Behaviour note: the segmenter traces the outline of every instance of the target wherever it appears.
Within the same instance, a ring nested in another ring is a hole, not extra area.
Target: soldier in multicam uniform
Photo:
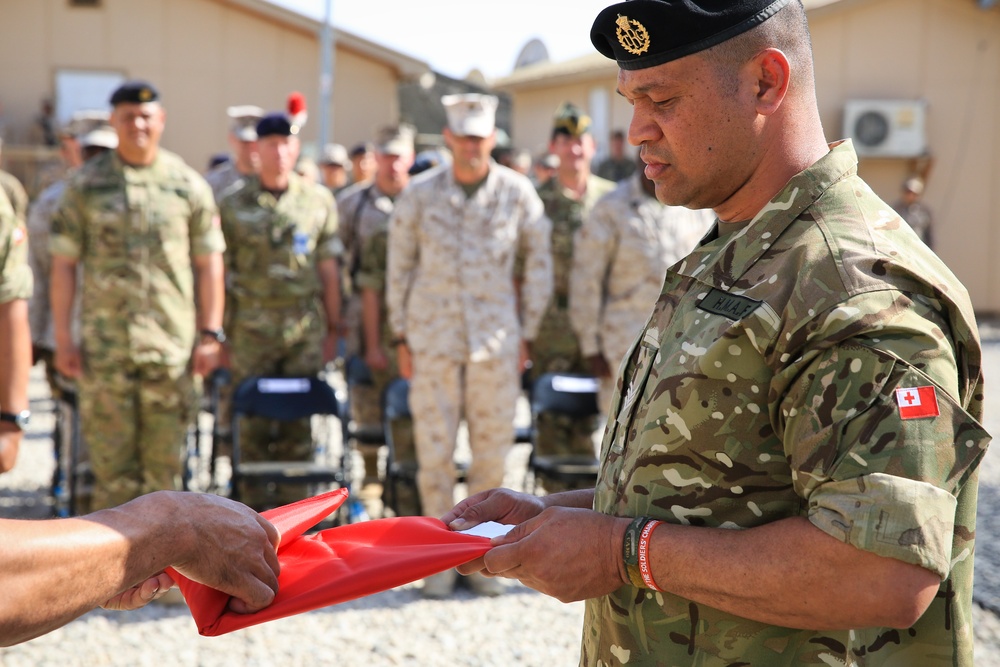
[[[596,203],[581,228],[576,232],[570,281],[569,314],[582,354],[591,374],[600,379],[599,403],[603,412],[607,413],[614,388],[615,372],[638,332],[643,326],[659,294],[666,269],[690,252],[714,222],[714,214],[707,210],[694,211],[680,206],[665,206],[655,198],[654,184],[640,170],[631,178],[624,181]]]
[[[52,267],[50,294],[56,341],[55,367],[61,374],[78,380],[82,434],[88,444],[95,481],[93,508],[114,506],[153,490],[178,488],[182,476],[183,451],[194,398],[192,375],[205,375],[218,365],[224,294],[222,252],[225,248],[211,191],[203,179],[175,155],[159,147],[165,116],[154,87],[144,82],[126,82],[111,95],[111,123],[119,136],[118,148],[84,164],[70,180],[52,224],[50,244]],[[82,347],[75,344],[70,327],[72,304],[78,287],[82,296]],[[84,266],[82,285],[77,285],[77,264]],[[195,309],[195,284],[199,292]]]
[[[453,153],[453,164],[438,166],[417,176],[396,203],[389,230],[387,302],[390,325],[396,341],[401,373],[408,378],[412,351],[412,387],[410,395],[419,467],[417,481],[425,513],[440,516],[453,505],[455,482],[454,450],[461,411],[468,422],[472,460],[466,477],[471,494],[502,483],[505,459],[514,441],[514,414],[519,391],[519,347],[523,353],[535,338],[552,286],[549,225],[537,196],[528,179],[488,159],[495,142],[496,97],[473,94],[442,97],[449,121],[443,135]],[[430,598],[449,595],[455,582],[454,570],[427,579],[423,593]],[[477,576],[467,582],[482,594],[499,594],[495,581]],[[515,287],[514,261],[520,251],[525,258],[519,296]]]
[[[351,282],[360,306],[359,331],[348,334],[358,339],[357,352],[362,356],[372,374],[373,384],[353,387],[351,395],[352,419],[361,426],[381,425],[381,396],[386,385],[399,374],[386,316],[385,297],[385,277],[387,264],[388,224],[397,197],[410,181],[408,172],[414,161],[414,128],[404,125],[382,129],[376,143],[376,171],[372,182],[349,187],[337,200],[342,232],[350,230],[346,237],[354,251],[349,261]],[[376,485],[378,469],[378,448],[362,447],[366,477],[361,495],[371,494]],[[395,439],[397,461],[414,460],[412,435],[401,430]],[[416,506],[403,509],[403,514],[415,514]]]
[[[984,454],[982,353],[966,289],[905,223],[857,177],[857,158],[849,141],[826,145],[817,108],[805,9],[797,0],[759,0],[735,4],[662,1],[611,5],[598,16],[591,35],[597,49],[619,61],[618,89],[634,107],[629,140],[640,148],[661,202],[714,209],[721,222],[691,255],[670,269],[654,310],[623,364],[604,441],[598,488],[538,499],[501,490],[470,499],[442,518],[457,530],[490,519],[520,524],[482,559],[461,568],[506,573],[563,600],[587,598],[581,664],[596,665],[973,665],[971,602],[978,465]]]
[[[332,195],[322,186],[305,181],[293,171],[300,145],[285,114],[268,114],[256,126],[260,173],[223,198],[219,208],[228,249],[225,257],[228,280],[226,324],[234,387],[249,375],[305,376],[318,374],[325,362],[333,359],[336,348],[340,304],[339,269],[340,243],[336,235],[337,215]],[[312,438],[308,419],[273,427],[267,420],[252,417],[241,431],[244,460],[308,460],[312,454]],[[271,497],[260,488],[249,489],[242,495],[251,506],[276,505],[303,497],[307,489],[287,486]]]
[[[16,217],[13,207],[4,192],[0,189],[0,474],[14,468],[24,429],[30,418],[28,395],[28,384],[31,361],[31,342],[28,319],[27,301],[32,292],[32,275],[27,263],[28,235],[23,223]]]
[[[337,198],[339,203],[338,195],[348,187],[349,174],[346,169],[350,163],[346,148],[340,144],[330,143],[324,147],[318,162],[321,176],[321,181]]]
[[[548,372],[590,373],[590,369],[581,355],[579,342],[571,324],[569,312],[570,275],[574,252],[573,238],[595,203],[615,187],[614,183],[591,174],[590,167],[595,149],[594,139],[590,131],[591,119],[576,106],[566,102],[556,113],[549,148],[550,152],[559,158],[559,166],[555,176],[537,190],[552,226],[551,243],[553,260],[554,290],[532,350],[531,381]],[[577,420],[561,415],[544,414],[539,416],[535,426],[538,432],[536,448],[543,453],[587,456],[594,457],[593,433],[597,427],[596,419]],[[548,491],[557,490],[551,481],[548,485]]]
[[[17,219],[24,223],[26,220],[29,198],[27,193],[24,187],[18,179],[12,174],[6,171],[0,170],[0,191],[3,191],[14,212]],[[3,142],[0,138],[0,152],[2,154]]]
[[[209,183],[216,201],[219,202],[229,192],[242,186],[247,178],[255,174],[258,168],[259,160],[257,153],[255,128],[264,113],[263,109],[252,104],[227,107],[227,115],[231,121],[227,138],[232,152],[232,159],[214,168],[205,175],[205,180]]]

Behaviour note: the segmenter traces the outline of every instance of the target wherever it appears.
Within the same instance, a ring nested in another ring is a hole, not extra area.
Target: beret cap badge
[[[650,37],[648,32],[644,26],[638,21],[618,14],[616,35],[619,42],[625,50],[634,55],[641,55],[649,49],[650,45]]]

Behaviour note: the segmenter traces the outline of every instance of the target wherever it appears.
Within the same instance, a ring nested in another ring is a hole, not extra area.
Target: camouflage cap
[[[696,53],[728,40],[762,23],[788,4],[792,0],[631,0],[611,5],[600,12],[591,29],[591,41],[599,52],[609,58],[617,60],[619,67],[625,70],[636,70],[652,67]]]
[[[241,141],[253,141],[257,139],[256,125],[265,113],[262,108],[252,105],[240,105],[227,107],[227,116],[231,119],[230,124],[230,132]]]
[[[127,81],[119,86],[112,94],[109,102],[112,107],[127,103],[136,104],[142,104],[159,101],[159,93],[150,83],[143,81]]]
[[[469,136],[485,138],[493,134],[495,127],[495,115],[499,100],[496,96],[472,93],[447,95],[443,96],[441,100],[446,112],[449,130],[456,136]]]
[[[591,118],[578,107],[570,102],[565,102],[560,106],[555,115],[553,125],[553,135],[558,134],[564,134],[574,137],[579,137],[589,132],[592,123]]]
[[[377,150],[381,153],[387,155],[402,155],[414,152],[414,140],[416,132],[412,126],[406,124],[402,124],[398,126],[385,127],[379,133],[377,139]]]

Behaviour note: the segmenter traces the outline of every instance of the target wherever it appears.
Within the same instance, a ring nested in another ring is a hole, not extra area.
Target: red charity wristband
[[[639,571],[643,581],[647,588],[659,592],[663,592],[656,584],[652,576],[649,558],[649,541],[654,529],[664,522],[656,520],[646,524],[640,534],[638,545],[638,563]]]

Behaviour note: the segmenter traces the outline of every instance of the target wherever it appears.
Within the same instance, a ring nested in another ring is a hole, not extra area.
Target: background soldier
[[[12,207],[15,215],[20,222],[23,224],[26,220],[29,197],[24,187],[16,177],[8,172],[0,170],[0,188],[5,194],[8,201]],[[0,155],[2,155],[3,143],[2,137],[0,140]]]
[[[655,198],[654,184],[644,175],[641,164],[633,177],[621,182],[615,189],[597,201],[583,225],[576,233],[570,284],[569,313],[586,363],[592,374],[600,379],[600,408],[607,414],[614,386],[613,378],[623,357],[646,321],[660,293],[666,269],[689,253],[716,219],[711,211],[664,205]]]
[[[285,114],[268,114],[256,126],[259,174],[223,198],[220,207],[223,231],[227,240],[228,309],[226,314],[229,358],[233,373],[233,388],[250,375],[314,376],[335,356],[340,299],[338,258],[342,248],[336,236],[337,216],[332,195],[322,186],[310,183],[293,172],[300,145]],[[276,424],[254,417],[240,431],[244,460],[308,460],[312,454],[312,439],[309,420]],[[305,489],[284,488],[278,495],[265,497],[256,486],[243,496],[251,506],[279,505],[305,496]]]
[[[126,82],[111,95],[111,123],[118,136],[118,148],[86,163],[72,176],[52,224],[52,268],[50,293],[55,331],[57,371],[78,381],[82,435],[88,444],[95,481],[93,501],[95,509],[117,505],[150,491],[179,487],[182,473],[184,448],[194,395],[191,373],[204,376],[218,364],[224,295],[222,252],[225,248],[211,191],[201,176],[175,155],[159,147],[166,117],[155,89],[146,82]],[[71,311],[77,288],[77,264],[84,266],[81,294],[82,349],[76,345],[71,332]]]
[[[591,369],[584,362],[569,317],[570,274],[573,258],[573,238],[596,201],[615,187],[614,183],[591,174],[590,167],[595,151],[594,139],[590,131],[591,119],[573,104],[566,103],[556,112],[549,149],[559,160],[559,166],[555,176],[537,190],[551,222],[551,245],[553,260],[554,290],[532,351],[531,381],[548,372],[589,373]],[[541,415],[537,421],[539,451],[545,454],[558,454],[594,456],[593,432],[597,427],[596,420],[575,421],[563,415]],[[548,491],[554,490],[556,482],[550,482]]]
[[[237,187],[257,171],[259,162],[256,150],[256,125],[263,115],[263,109],[252,104],[227,107],[227,115],[231,121],[227,137],[232,153],[232,159],[212,169],[205,177],[211,188],[217,203],[232,188]]]
[[[376,170],[375,153],[374,145],[368,141],[355,145],[351,150],[349,155],[352,165],[351,183],[354,184],[366,183],[372,179]]]
[[[0,189],[0,474],[9,470],[15,465],[21,439],[30,418],[28,395],[28,385],[31,361],[30,337],[27,302],[32,290],[32,275],[27,263],[28,235],[22,221],[18,220],[4,192]]]
[[[922,200],[925,187],[924,181],[917,177],[910,177],[903,183],[901,197],[893,206],[894,210],[908,223],[927,246],[933,248],[933,227],[932,223],[933,217],[930,209]]]
[[[351,322],[359,331],[347,334],[358,339],[357,354],[361,355],[372,374],[373,385],[353,387],[351,395],[352,420],[364,427],[381,424],[381,395],[388,382],[399,374],[385,307],[385,277],[387,262],[388,222],[394,208],[396,198],[410,181],[408,172],[414,161],[414,129],[405,125],[383,129],[376,144],[376,172],[372,182],[349,187],[338,199],[341,237],[352,249],[349,262],[351,283],[360,306],[360,322]],[[362,495],[366,501],[378,496],[381,490],[377,488],[378,448],[362,447],[366,475]],[[401,428],[395,439],[397,461],[413,460],[412,433]],[[405,508],[401,508],[400,514],[416,514],[416,505],[413,498]]]
[[[636,161],[625,155],[625,140],[624,133],[620,130],[616,130],[611,133],[609,141],[609,156],[599,163],[595,171],[597,175],[613,182],[619,182],[628,178],[636,171]]]
[[[33,364],[43,361],[51,395],[57,402],[60,418],[56,418],[53,436],[57,461],[68,449],[74,434],[61,428],[73,409],[63,400],[76,393],[75,382],[58,374],[54,364],[55,340],[50,299],[51,256],[49,248],[51,224],[69,180],[83,162],[117,147],[118,136],[108,122],[109,114],[105,111],[83,111],[74,114],[69,124],[62,129],[60,137],[70,171],[63,177],[48,186],[30,206],[28,216],[28,229],[30,240],[29,262],[34,276],[34,289],[29,308],[32,336]],[[77,291],[72,308],[70,328],[74,341],[80,345],[80,293]],[[77,496],[75,501],[77,513],[84,512],[90,499]],[[82,438],[79,443],[77,464],[85,459],[86,453]],[[57,465],[53,480],[54,494],[61,475]],[[82,270],[78,270],[77,282],[82,281]],[[75,157],[68,153],[69,149],[75,151]]]
[[[515,408],[519,392],[519,350],[535,339],[540,319],[551,292],[551,262],[548,225],[541,204],[528,179],[489,160],[495,141],[496,97],[470,94],[443,96],[449,124],[442,133],[453,154],[452,164],[438,166],[416,177],[397,202],[389,232],[387,301],[390,321],[403,377],[412,375],[411,402],[419,467],[418,485],[425,515],[440,516],[453,504],[455,481],[454,450],[462,410],[468,423],[472,460],[466,479],[471,493],[502,483],[506,455],[513,444]],[[456,579],[454,570],[427,579],[423,592],[427,597],[443,597],[451,593]],[[494,580],[477,576],[467,581],[475,590],[486,595],[502,591]],[[520,251],[525,258],[521,295],[514,287],[514,261]]]
[[[347,170],[350,160],[343,145],[331,143],[324,146],[319,162],[321,177],[321,182],[336,196],[348,186],[349,176]]]

